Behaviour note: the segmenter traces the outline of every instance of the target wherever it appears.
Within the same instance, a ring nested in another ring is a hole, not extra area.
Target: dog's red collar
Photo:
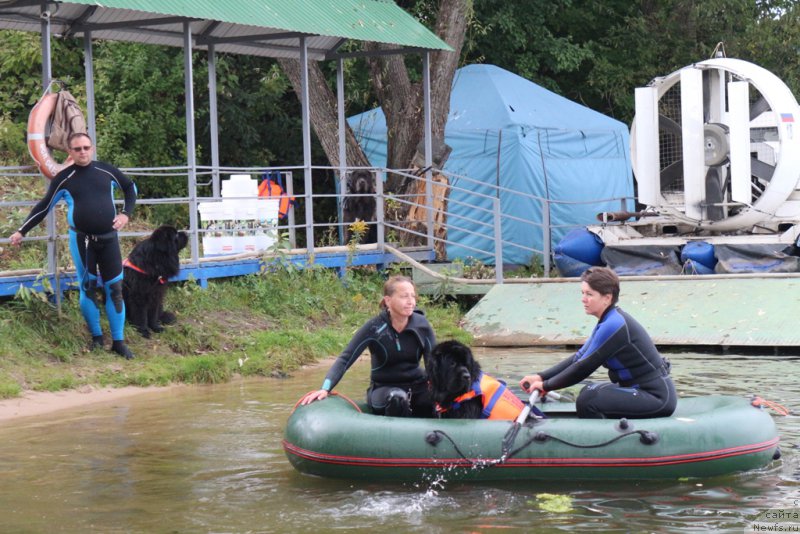
[[[456,403],[460,403],[474,398],[480,394],[480,390],[475,390],[476,386],[477,385],[473,384],[473,389],[462,395],[458,397],[453,401]]]
[[[123,262],[123,267],[127,267],[133,269],[133,270],[145,275],[150,276],[146,271],[132,263],[128,257]],[[166,284],[167,280],[163,277],[159,276],[157,281],[161,284]]]

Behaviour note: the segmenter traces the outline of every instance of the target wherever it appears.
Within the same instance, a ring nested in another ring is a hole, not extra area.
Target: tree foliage
[[[181,49],[162,47],[147,47],[134,43],[118,43],[104,42],[95,49],[95,65],[98,156],[124,167],[175,165],[186,161],[183,67],[183,58]]]
[[[434,132],[440,136],[447,116],[451,68],[478,61],[498,65],[592,108],[628,123],[632,119],[634,88],[691,63],[708,57],[721,41],[728,56],[752,61],[770,70],[800,95],[800,5],[793,0],[492,0],[401,0],[396,3],[446,39],[464,37],[463,52],[445,66],[445,53],[432,59],[434,90]],[[183,71],[183,52],[179,49],[114,42],[96,42],[94,63],[99,156],[119,166],[184,165],[186,158]],[[292,165],[301,162],[300,107],[289,79],[273,59],[220,54],[217,58],[217,77],[221,164],[228,166]],[[413,54],[404,58],[345,61],[348,115],[382,105],[395,134],[391,142],[404,144],[390,148],[392,164],[405,167],[421,135],[420,58]],[[29,163],[25,141],[25,126],[30,108],[41,94],[41,48],[39,34],[0,30],[0,161],[10,164]],[[52,39],[53,76],[66,81],[71,91],[85,106],[85,86],[81,40]],[[193,60],[195,86],[198,164],[210,164],[206,53],[197,53]],[[156,181],[142,184],[147,195],[177,194],[184,184]],[[336,62],[322,62],[317,70],[329,89],[334,86]],[[335,163],[315,138],[314,163]],[[398,135],[397,130],[410,129],[411,135]]]
[[[475,4],[475,21],[470,27],[465,48],[465,63],[482,62],[495,64],[516,73],[560,94],[627,123],[633,118],[633,88],[647,84],[654,77],[668,74],[684,66],[710,57],[718,43],[723,41],[728,57],[738,57],[758,64],[774,72],[798,94],[798,47],[795,43],[800,42],[797,1],[789,0],[638,0],[484,0]]]
[[[26,145],[26,127],[29,111],[43,93],[42,80],[42,54],[39,34],[2,30],[0,34],[0,79],[0,124],[0,162],[19,165],[25,163],[28,157]],[[85,93],[82,52],[73,40],[53,40],[52,45],[52,70],[54,78],[64,81],[75,96],[80,99]]]

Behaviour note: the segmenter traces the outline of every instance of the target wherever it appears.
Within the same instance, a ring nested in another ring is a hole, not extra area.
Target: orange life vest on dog
[[[510,420],[515,420],[525,407],[521,400],[512,393],[503,382],[481,372],[477,380],[473,382],[470,390],[453,401],[452,409],[459,409],[460,403],[480,396],[482,397],[483,410],[481,415],[483,419]],[[437,410],[441,413],[448,411],[437,406]]]

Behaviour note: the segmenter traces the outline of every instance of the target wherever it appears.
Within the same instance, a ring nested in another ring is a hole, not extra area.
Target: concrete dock
[[[646,278],[642,277],[622,278],[619,306],[631,314],[646,328],[658,346],[773,347],[800,347],[800,276],[793,273],[776,275],[723,275]],[[476,345],[502,346],[582,345],[596,323],[596,318],[585,314],[581,303],[580,282],[574,279],[549,279],[536,282],[496,284],[466,316],[462,326],[474,336]]]

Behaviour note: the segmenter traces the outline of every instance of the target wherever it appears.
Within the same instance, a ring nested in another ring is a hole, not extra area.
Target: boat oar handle
[[[548,399],[556,401],[561,399],[561,395],[556,392],[552,391],[546,393],[545,397]]]
[[[553,391],[551,391],[546,393],[545,398],[548,399],[556,401],[561,399],[561,395]],[[523,388],[527,391],[530,387],[531,386],[530,382],[526,381],[522,383]]]
[[[540,390],[537,389],[532,392],[528,401],[522,411],[519,415],[515,422],[517,424],[523,424],[527,419],[528,415],[529,415],[533,405],[537,402],[540,396]]]

